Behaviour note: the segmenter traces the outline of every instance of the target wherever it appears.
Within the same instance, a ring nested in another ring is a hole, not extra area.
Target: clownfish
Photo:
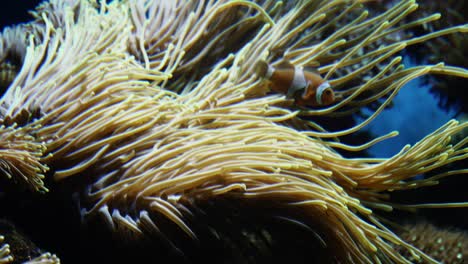
[[[335,95],[333,90],[328,82],[322,78],[316,69],[308,67],[301,67],[295,66],[285,59],[281,63],[274,67],[263,61],[259,61],[256,66],[257,75],[270,81],[271,90],[280,93],[285,94],[287,98],[294,99],[296,104],[303,107],[312,106],[326,106],[335,102]]]

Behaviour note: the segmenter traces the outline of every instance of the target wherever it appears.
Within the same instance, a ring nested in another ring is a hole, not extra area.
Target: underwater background
[[[466,121],[467,117],[467,79],[452,80],[448,78],[425,77],[414,80],[405,86],[396,97],[391,107],[382,113],[362,131],[363,139],[357,138],[349,139],[349,142],[363,142],[370,136],[382,135],[393,130],[399,130],[399,136],[380,143],[369,149],[365,155],[373,157],[389,157],[396,153],[406,144],[413,144],[432,131],[438,128],[452,118],[456,118]],[[102,254],[98,246],[105,242],[109,248],[109,254],[116,246],[113,242],[99,237],[99,231],[93,234],[94,230],[82,230],[80,226],[79,212],[72,201],[62,201],[56,197],[61,197],[60,190],[56,190],[46,197],[28,193],[3,196],[0,189],[0,197],[1,219],[0,225],[1,231],[13,227],[8,223],[13,223],[17,228],[25,233],[42,248],[55,253],[61,258],[63,263],[81,263],[80,257],[67,255],[71,248],[83,248],[87,254]],[[465,174],[444,179],[439,185],[401,193],[395,195],[396,200],[404,201],[413,204],[421,201],[421,196],[424,202],[457,202],[468,201],[468,179]],[[468,231],[468,210],[461,208],[447,209],[421,210],[416,214],[407,214],[402,213],[401,217],[406,218],[410,222],[420,219],[430,222],[440,227],[455,228]],[[7,26],[29,21],[30,17],[26,12],[35,8],[41,1],[29,1],[11,2],[9,8],[1,8],[0,19],[1,28]],[[444,60],[444,50],[438,54],[418,53],[419,45],[403,54],[405,65],[413,65],[431,63],[428,55],[437,55],[439,60]],[[467,22],[466,1],[459,1],[464,3],[459,15]],[[448,166],[468,167],[465,160]],[[112,259],[112,255],[102,256],[103,261]],[[468,58],[462,57],[460,61],[466,64]],[[362,120],[361,116],[355,115],[355,121]],[[289,247],[301,247],[295,243],[291,243]],[[254,226],[258,223],[242,223]],[[93,241],[89,241],[89,236],[94,237]],[[466,44],[466,34],[462,37]],[[427,0],[422,2],[440,2]]]

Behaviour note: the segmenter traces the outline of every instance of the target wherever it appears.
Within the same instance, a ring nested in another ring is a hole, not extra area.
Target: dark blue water
[[[375,157],[390,157],[397,153],[407,144],[413,145],[427,135],[432,132],[451,119],[455,117],[458,109],[456,105],[451,109],[444,109],[438,106],[439,98],[434,94],[430,92],[430,86],[424,83],[424,77],[420,77],[406,84],[394,99],[392,107],[385,110],[365,128],[375,136],[383,135],[397,129],[400,133],[397,137],[386,140],[375,145],[368,150],[369,154]],[[408,56],[405,56],[404,63],[407,68],[415,65]]]
[[[0,9],[0,25],[2,29],[6,26],[11,26],[19,23],[23,23],[31,20],[31,16],[28,13],[28,11],[34,10],[36,6],[42,2],[42,0],[23,0],[19,1],[2,1],[2,6]]]

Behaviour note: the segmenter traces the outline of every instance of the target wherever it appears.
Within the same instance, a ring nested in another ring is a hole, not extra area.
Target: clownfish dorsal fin
[[[296,67],[288,60],[284,59],[282,60],[276,65],[275,66],[276,68],[281,69],[293,69]]]

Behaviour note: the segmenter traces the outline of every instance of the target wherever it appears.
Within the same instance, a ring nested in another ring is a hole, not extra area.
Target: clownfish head
[[[335,97],[334,92],[330,85],[327,81],[325,81],[319,85],[316,89],[315,100],[316,101],[318,105],[326,106],[331,104],[335,101]]]
[[[326,106],[334,103],[336,99],[335,94],[329,82],[325,80],[320,76],[318,72],[305,72],[306,79],[308,84],[304,91],[300,97],[299,104],[303,106]]]

